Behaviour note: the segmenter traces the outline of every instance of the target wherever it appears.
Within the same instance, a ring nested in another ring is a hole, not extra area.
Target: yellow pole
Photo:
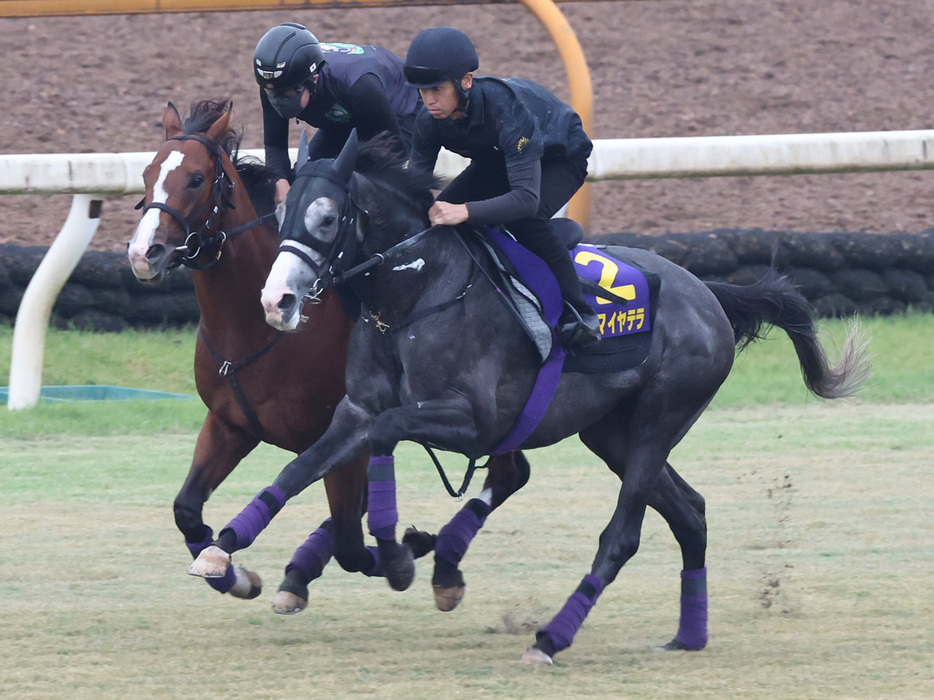
[[[575,34],[566,19],[552,0],[520,0],[536,17],[551,35],[565,64],[570,90],[570,103],[580,116],[585,132],[592,137],[593,117],[593,102],[592,85],[586,60],[579,42]],[[581,224],[587,233],[589,227],[591,196],[590,183],[585,183],[568,204],[568,216]]]

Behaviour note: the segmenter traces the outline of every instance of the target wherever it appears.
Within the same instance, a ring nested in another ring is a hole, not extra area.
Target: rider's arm
[[[291,163],[288,152],[289,120],[282,118],[271,106],[264,90],[260,87],[260,95],[263,117],[265,156],[265,164],[282,178],[289,179],[291,171]]]
[[[375,74],[367,73],[358,79],[352,87],[349,94],[350,100],[350,110],[353,115],[360,138],[365,141],[384,131],[388,132],[402,141],[402,137],[397,117],[380,80]]]
[[[510,188],[509,192],[489,199],[467,202],[469,221],[482,224],[491,224],[531,217],[537,212],[540,198],[541,174],[541,161],[537,158],[511,163],[507,159],[507,172]]]
[[[413,133],[412,145],[409,155],[409,167],[422,171],[433,172],[437,161],[441,146],[440,141],[435,137],[433,119],[423,106],[416,117]]]

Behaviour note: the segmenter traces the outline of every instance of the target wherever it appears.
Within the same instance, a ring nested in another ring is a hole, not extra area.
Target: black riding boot
[[[600,340],[599,319],[584,297],[574,265],[569,256],[565,255],[550,265],[561,290],[564,305],[564,309],[558,321],[557,330],[562,341],[566,347],[586,347]]]
[[[559,320],[557,330],[565,347],[582,346],[589,345],[601,339],[599,331],[599,321],[594,311],[586,301],[573,263],[565,246],[551,228],[548,220],[534,219],[526,219],[508,223],[509,229],[520,243],[544,261],[549,267],[557,280],[564,302],[564,310]]]

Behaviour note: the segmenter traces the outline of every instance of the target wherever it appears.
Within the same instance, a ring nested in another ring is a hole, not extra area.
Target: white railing
[[[689,177],[775,175],[934,169],[934,130],[905,131],[597,140],[587,174],[589,181]],[[15,410],[34,407],[39,398],[46,329],[54,302],[97,230],[99,208],[93,203],[103,195],[130,195],[143,193],[142,170],[154,158],[154,152],[140,153],[23,155],[0,155],[0,194],[75,194],[70,214],[29,284],[19,308],[15,324],[9,382],[8,409]],[[444,151],[438,163],[438,175],[444,179],[462,170],[465,160]],[[242,153],[262,158],[262,151],[250,150]]]

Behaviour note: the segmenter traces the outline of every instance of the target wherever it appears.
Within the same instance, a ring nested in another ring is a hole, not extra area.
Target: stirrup
[[[602,337],[599,330],[599,318],[592,312],[583,317],[577,309],[565,300],[564,304],[565,308],[560,318],[556,329],[565,347],[586,347],[600,341]]]

